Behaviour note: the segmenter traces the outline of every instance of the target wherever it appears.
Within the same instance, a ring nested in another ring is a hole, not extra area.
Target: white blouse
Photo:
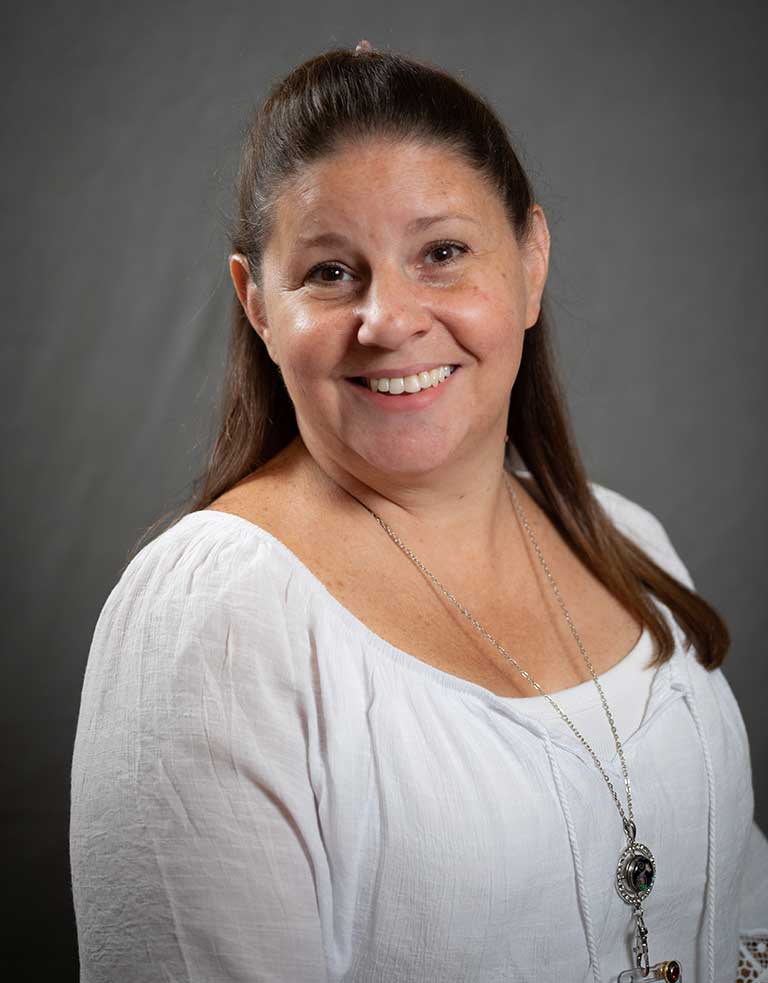
[[[281,542],[251,522],[219,511],[188,514],[134,556],[109,596],[95,628],[84,684],[72,769],[71,861],[83,983],[254,983],[429,983],[612,980],[631,965],[632,913],[614,888],[615,867],[626,842],[618,811],[591,757],[543,697],[504,698],[391,646],[354,617]],[[734,983],[741,933],[768,931],[768,843],[753,822],[753,794],[748,741],[740,711],[722,670],[707,672],[680,643],[681,631],[662,604],[676,637],[675,655],[658,670],[646,668],[652,645],[646,631],[628,657],[600,677],[625,749],[639,837],[655,854],[658,878],[645,904],[651,961],[680,960],[685,982]],[[690,577],[656,517],[612,490],[592,485],[614,522],[675,576],[690,586]],[[619,757],[592,681],[553,695],[593,746],[622,798]]]

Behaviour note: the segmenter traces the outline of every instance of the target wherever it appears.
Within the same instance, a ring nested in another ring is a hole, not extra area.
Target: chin
[[[437,471],[450,462],[457,449],[456,442],[448,440],[445,434],[430,435],[430,439],[418,438],[411,436],[406,438],[382,440],[374,444],[366,442],[357,448],[353,448],[358,458],[370,468],[381,474],[402,479],[418,479]]]

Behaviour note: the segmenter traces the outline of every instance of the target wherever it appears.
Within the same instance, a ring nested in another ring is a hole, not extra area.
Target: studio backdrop
[[[499,109],[532,179],[553,235],[548,293],[561,369],[589,477],[644,505],[661,519],[700,592],[723,613],[734,639],[724,670],[741,706],[751,740],[758,822],[768,826],[766,687],[766,340],[768,333],[765,8],[763,4],[562,2],[334,3],[182,2],[50,2],[14,6],[4,17],[1,75],[3,244],[2,309],[4,472],[3,495],[3,826],[7,865],[2,966],[16,981],[78,978],[67,849],[70,763],[83,675],[95,621],[137,538],[158,515],[184,500],[206,457],[215,426],[233,293],[227,270],[227,240],[237,153],[247,115],[274,80],[314,53],[366,39],[456,71]]]

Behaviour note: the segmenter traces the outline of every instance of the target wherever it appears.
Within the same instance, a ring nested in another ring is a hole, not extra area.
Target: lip
[[[386,377],[373,373],[363,374],[345,379],[346,383],[359,399],[364,400],[369,406],[388,413],[418,412],[430,406],[437,400],[444,396],[445,390],[449,388],[459,371],[456,366],[453,373],[436,386],[431,386],[416,393],[393,396],[386,393],[373,392],[368,385],[363,385],[353,380],[363,378],[396,378],[397,376]],[[419,371],[428,371],[428,365],[424,362],[424,367],[404,374],[408,375],[415,374]]]
[[[397,367],[393,368],[385,367],[379,369],[360,372],[353,375],[346,376],[347,379],[358,379],[403,378],[409,375],[417,375],[421,372],[436,369],[442,366],[450,366],[457,368],[456,363],[446,362],[432,362],[428,363],[420,363],[403,368]]]

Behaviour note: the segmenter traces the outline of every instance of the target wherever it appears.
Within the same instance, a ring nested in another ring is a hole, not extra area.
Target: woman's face
[[[504,439],[510,394],[518,370],[525,330],[536,322],[547,269],[549,238],[543,213],[536,205],[530,241],[518,243],[498,195],[471,166],[439,144],[418,144],[377,138],[345,145],[342,150],[306,167],[277,199],[273,231],[264,255],[261,288],[248,279],[245,260],[232,256],[231,274],[250,320],[279,366],[295,408],[300,431],[312,456],[365,479],[373,472],[406,478],[476,461],[478,455],[492,454],[497,463]]]

